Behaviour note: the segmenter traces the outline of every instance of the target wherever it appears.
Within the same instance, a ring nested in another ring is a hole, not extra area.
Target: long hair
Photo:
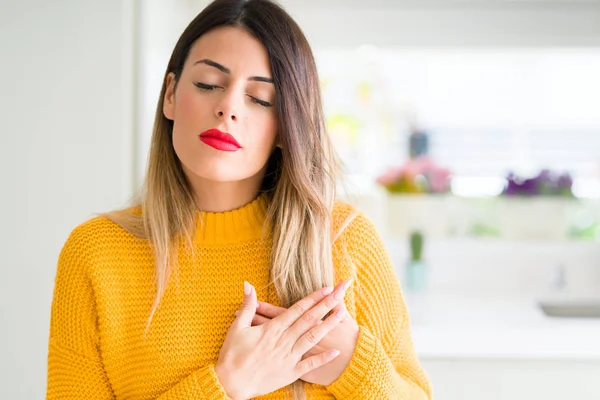
[[[326,133],[318,75],[314,58],[307,40],[298,25],[280,6],[268,0],[216,0],[205,8],[185,29],[176,44],[167,67],[156,111],[146,175],[142,190],[134,205],[141,205],[142,213],[137,215],[126,209],[104,214],[130,232],[149,241],[155,254],[157,294],[149,317],[147,329],[164,293],[170,276],[176,265],[176,242],[183,238],[190,243],[195,225],[195,205],[192,191],[172,144],[173,122],[163,115],[163,105],[167,74],[174,72],[176,86],[191,47],[199,37],[215,28],[225,26],[242,28],[262,43],[268,53],[277,95],[278,134],[282,149],[276,148],[269,158],[261,190],[268,192],[269,199],[266,224],[272,229],[272,249],[270,261],[270,276],[281,305],[286,308],[320,288],[333,285],[335,281],[332,254],[333,233],[332,214],[338,165]],[[305,400],[305,392],[301,380],[292,385],[292,398]]]

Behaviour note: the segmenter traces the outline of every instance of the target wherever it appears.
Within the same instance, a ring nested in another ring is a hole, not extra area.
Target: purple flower
[[[518,176],[511,172],[508,173],[506,179],[507,183],[503,194],[508,196],[517,195],[529,196],[538,195],[561,195],[572,196],[571,190],[573,181],[571,176],[567,173],[560,175],[547,169],[543,169],[536,177],[527,179]]]
[[[559,189],[571,189],[573,184],[573,180],[570,174],[569,173],[565,173],[559,177],[557,181],[557,185]]]

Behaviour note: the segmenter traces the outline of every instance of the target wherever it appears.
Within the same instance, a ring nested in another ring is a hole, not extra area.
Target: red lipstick
[[[228,133],[221,131],[217,129],[209,129],[199,135],[201,141],[210,146],[218,150],[231,152],[235,152],[241,148],[241,145],[237,142],[233,136]]]

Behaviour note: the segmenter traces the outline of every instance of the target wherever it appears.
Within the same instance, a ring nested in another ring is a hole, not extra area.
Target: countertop
[[[546,316],[537,304],[537,299],[542,296],[473,294],[418,294],[409,292],[404,294],[409,310],[413,340],[419,356],[423,359],[446,359],[463,358],[496,359],[595,360],[600,361],[600,318],[558,318]]]

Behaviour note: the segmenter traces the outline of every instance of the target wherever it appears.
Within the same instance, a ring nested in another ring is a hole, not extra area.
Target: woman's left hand
[[[359,330],[358,324],[348,313],[343,300],[340,304],[332,309],[332,314],[342,309],[345,313],[345,316],[332,331],[331,331],[308,352],[303,357],[303,359],[316,355],[329,350],[336,349],[340,351],[340,354],[330,362],[300,377],[303,381],[326,386],[338,379],[349,363],[356,346]],[[269,303],[258,301],[259,305],[252,323],[253,326],[260,325],[281,314],[286,308],[279,307]],[[348,281],[342,281],[333,289],[339,291],[344,291],[343,285]]]

